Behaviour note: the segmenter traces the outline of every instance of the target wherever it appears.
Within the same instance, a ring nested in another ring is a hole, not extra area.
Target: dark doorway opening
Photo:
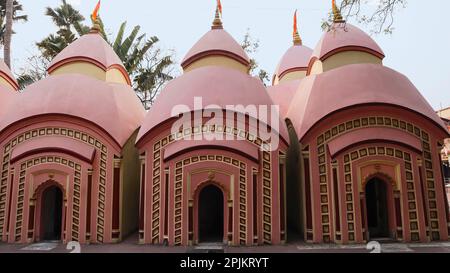
[[[41,235],[42,240],[51,241],[57,241],[61,240],[62,226],[62,216],[63,198],[63,194],[61,190],[56,186],[52,186],[47,189],[43,192],[42,199],[41,222]]]
[[[213,185],[206,186],[201,192],[199,199],[199,242],[203,243],[208,242],[223,242],[224,218],[224,199],[222,191],[217,187]]]
[[[369,235],[369,239],[378,238],[390,238],[389,229],[388,204],[387,199],[387,185],[384,181],[377,178],[374,178],[367,183],[366,188],[366,200]]]

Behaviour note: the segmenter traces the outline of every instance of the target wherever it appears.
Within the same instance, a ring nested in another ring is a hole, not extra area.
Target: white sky
[[[450,106],[450,76],[448,68],[450,63],[450,36],[446,28],[450,1],[446,0],[430,0],[426,1],[410,0],[406,9],[398,11],[395,21],[395,32],[391,35],[382,34],[373,36],[387,55],[384,64],[408,76],[435,109]],[[261,47],[256,57],[262,68],[272,73],[284,52],[292,43],[292,16],[295,9],[299,10],[299,28],[305,45],[314,48],[322,33],[320,23],[330,10],[331,0],[222,0],[224,28],[240,42],[248,27],[253,37],[259,39]],[[135,25],[140,25],[146,34],[159,36],[162,48],[175,50],[178,62],[202,35],[210,29],[215,9],[216,0],[103,0],[100,14],[109,32],[115,32],[122,21],[128,21],[128,30]],[[49,17],[44,15],[46,6],[57,7],[61,0],[21,0],[30,22],[16,24],[14,28],[17,33],[13,38],[13,66],[16,72],[23,65],[27,57],[36,52],[34,43],[56,30]],[[67,0],[74,4],[87,19],[98,0]],[[367,31],[367,27],[355,24]],[[370,4],[378,0],[369,0]]]

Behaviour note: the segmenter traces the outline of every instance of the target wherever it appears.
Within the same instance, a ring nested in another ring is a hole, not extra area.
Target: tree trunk
[[[6,64],[10,69],[11,67],[11,45],[12,35],[13,15],[13,0],[6,0],[6,23],[5,27],[4,48],[4,60]]]

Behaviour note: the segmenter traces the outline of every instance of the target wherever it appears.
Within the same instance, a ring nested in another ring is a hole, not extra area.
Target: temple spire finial
[[[336,0],[332,0],[332,5],[333,19],[334,23],[341,23],[346,21],[343,18],[339,8],[338,8],[336,4]]]
[[[223,24],[221,19],[222,13],[222,8],[221,1],[219,0],[217,0],[217,5],[216,9],[215,16],[212,26],[212,29],[223,29]]]
[[[100,22],[99,17],[99,12],[101,4],[101,0],[99,0],[91,16],[92,22],[93,20],[93,25],[90,32],[93,33],[99,33],[101,30]]]
[[[294,45],[302,45],[302,40],[299,34],[297,20],[297,9],[294,14],[293,32],[293,41]]]

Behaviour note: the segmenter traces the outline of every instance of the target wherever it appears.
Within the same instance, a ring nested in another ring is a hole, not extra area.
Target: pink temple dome
[[[291,80],[293,81],[284,82],[274,86],[267,87],[267,91],[272,100],[274,104],[280,106],[280,117],[284,120],[287,116],[287,114],[292,102],[292,100],[296,93],[300,85],[301,80]]]
[[[82,61],[89,62],[106,71],[112,68],[120,70],[128,82],[129,83],[131,82],[128,74],[122,62],[112,48],[99,33],[90,33],[82,36],[68,46],[52,60],[47,69],[49,73],[63,65],[71,62]]]
[[[407,77],[391,69],[381,65],[371,64],[352,64],[335,69],[322,74],[307,77],[302,80],[298,91],[292,101],[292,103],[287,115],[291,120],[295,127],[300,140],[317,123],[335,112],[352,107],[371,104],[383,104],[401,107],[420,114],[429,119],[444,130],[447,130],[443,122],[425,99]]]
[[[212,29],[203,36],[191,49],[187,54],[180,65],[185,68],[197,60],[210,55],[219,55],[226,56],[232,58],[246,66],[249,65],[250,61],[249,57],[243,49],[229,33],[223,29]]]
[[[28,118],[46,115],[65,115],[79,118],[93,123],[100,127],[114,139],[122,147],[140,125],[145,115],[145,111],[141,103],[129,85],[108,83],[80,74],[65,75],[52,76],[31,85],[11,103],[11,109],[0,122],[0,132],[11,125]]]
[[[363,51],[378,57],[383,60],[385,56],[382,50],[379,46],[370,36],[360,29],[348,23],[334,23],[328,32],[326,31],[317,45],[312,55],[312,59],[319,59],[323,61],[332,55],[342,51]]]
[[[19,86],[17,80],[16,80],[8,66],[7,66],[3,60],[0,60],[0,77],[4,78],[7,81],[13,86],[14,86],[17,91],[19,88]]]
[[[275,75],[281,78],[284,74],[295,71],[302,70],[307,70],[309,63],[313,50],[307,46],[299,45],[295,45],[290,48],[287,51],[281,59],[279,63],[275,72]]]
[[[194,110],[194,97],[202,97],[202,106],[216,105],[224,109],[229,105],[244,105],[242,106],[254,105],[258,107],[262,105],[268,106],[269,111],[273,103],[260,79],[251,76],[240,72],[236,70],[215,66],[209,66],[196,69],[172,81],[165,87],[148,113],[138,135],[137,141],[139,141],[152,130],[164,122],[174,117],[172,113],[173,106],[184,105]],[[283,138],[287,139],[287,131],[282,121],[280,119],[280,132]],[[268,119],[269,126],[271,123],[269,117]]]

